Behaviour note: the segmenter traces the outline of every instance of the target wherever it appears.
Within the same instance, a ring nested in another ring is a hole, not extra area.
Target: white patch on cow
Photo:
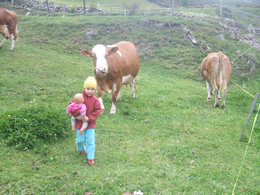
[[[11,50],[15,49],[14,48],[15,40],[14,41],[14,36],[15,35],[11,34],[11,38],[12,42],[10,49]]]
[[[107,45],[107,47],[116,47],[116,45]]]
[[[224,72],[220,71],[220,78],[219,83],[222,89],[223,79],[223,73]]]
[[[116,101],[116,102],[120,102],[121,100],[121,92],[122,88],[120,88],[120,89],[117,96]]]
[[[109,89],[106,91],[110,94],[114,91],[111,90]]]
[[[114,82],[113,87],[112,89],[113,93],[117,90],[117,84],[115,83]]]
[[[208,76],[206,75],[208,74],[206,70],[203,71],[204,76]]]
[[[1,43],[0,44],[0,49],[3,45],[7,40],[4,36],[3,39]]]
[[[99,45],[101,44],[97,45],[92,48],[92,52],[95,53],[97,59],[96,64],[96,73],[100,76],[105,76],[108,70],[108,66],[107,61],[105,57],[106,53],[106,47],[103,45]]]
[[[118,50],[117,52],[122,59],[122,55],[120,51]]]
[[[207,101],[210,101],[211,100],[212,88],[211,84],[210,83],[206,81],[207,90],[208,94]]]
[[[115,114],[116,112],[116,108],[114,103],[112,103],[112,108],[111,106],[110,114]]]
[[[99,101],[101,106],[101,109],[105,109],[102,98],[98,98]]]
[[[11,37],[10,36],[9,31],[7,25],[0,25],[0,33],[4,35],[3,36]]]
[[[126,85],[132,82],[134,78],[133,75],[132,77],[130,73],[129,75],[125,76],[123,76],[122,81],[122,85]]]
[[[130,84],[132,88],[132,92],[131,93],[133,98],[135,98],[135,91],[134,93],[135,85],[135,79],[133,79],[133,80]]]
[[[16,25],[16,29],[15,30],[16,36],[18,36],[18,25]]]

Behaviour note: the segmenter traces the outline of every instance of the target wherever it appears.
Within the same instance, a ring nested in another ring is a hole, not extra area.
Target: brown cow
[[[97,93],[102,109],[101,113],[103,113],[105,109],[102,99],[102,92],[103,90],[108,93],[112,93],[112,105],[110,113],[115,115],[116,111],[115,103],[121,101],[121,86],[124,85],[130,84],[132,88],[132,96],[135,97],[134,89],[135,79],[140,67],[139,57],[134,44],[133,43],[124,41],[125,42],[120,42],[113,45],[109,45],[105,46],[100,44],[96,45],[92,48],[91,52],[86,49],[82,50],[81,52],[84,56],[93,58],[95,68],[94,72],[96,77],[97,85]]]
[[[220,90],[222,89],[223,102],[222,103],[221,107],[225,109],[225,99],[227,91],[227,87],[229,79],[230,76],[232,72],[232,68],[229,59],[226,55],[221,52],[217,52],[219,53],[212,53],[208,54],[206,58],[202,61],[201,68],[201,74],[204,79],[206,82],[208,94],[207,101],[211,100],[211,95],[214,88],[215,92],[215,102],[214,106],[219,108],[219,103],[217,102],[221,100],[220,95]]]
[[[4,43],[11,37],[12,43],[10,49],[11,50],[15,49],[14,48],[15,41],[16,41],[18,37],[17,20],[18,20],[17,15],[14,11],[10,11],[6,9],[2,8],[0,8],[0,34],[4,35],[3,36],[3,39],[1,43],[0,44],[0,49],[1,49]]]

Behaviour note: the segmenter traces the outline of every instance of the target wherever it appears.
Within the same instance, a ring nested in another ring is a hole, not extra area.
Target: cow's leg
[[[132,90],[131,94],[134,99],[135,96],[135,90],[134,92],[135,86],[135,79],[133,79],[133,80],[130,84]]]
[[[102,94],[103,92],[100,86],[97,84],[97,94],[101,107],[101,114],[103,114],[105,110],[105,109],[102,98]]]
[[[206,81],[207,90],[208,94],[207,101],[210,101],[211,99],[212,92],[213,88],[210,83]]]
[[[117,103],[121,101],[121,89],[123,88],[120,88],[120,89],[117,96],[116,101]]]
[[[221,101],[220,93],[220,89],[218,92],[218,101]],[[223,93],[223,92],[222,91],[222,93]]]
[[[11,34],[11,39],[12,43],[10,49],[11,50],[15,49],[14,48],[15,42],[13,34]]]
[[[2,47],[7,40],[6,36],[5,38],[4,36],[3,39],[1,43],[0,44],[0,48],[2,48]]]
[[[2,42],[0,44],[0,50],[4,44],[10,37],[9,31],[7,25],[0,25],[0,34],[4,35],[3,36]]]
[[[116,82],[113,86],[112,99],[111,97],[112,102],[111,111],[110,109],[110,114],[115,114],[116,112],[116,105],[115,107],[117,97],[119,92],[120,92],[121,88],[121,82],[117,83]]]
[[[218,98],[219,94],[219,90],[217,89],[215,89],[215,102],[214,107],[219,107]]]
[[[222,108],[224,109],[225,107],[225,99],[227,91],[226,88],[222,90],[222,102],[223,100],[221,107]]]

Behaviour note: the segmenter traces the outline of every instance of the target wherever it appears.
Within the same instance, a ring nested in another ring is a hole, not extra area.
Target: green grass
[[[87,8],[92,7],[98,8],[98,1],[100,9],[102,9],[109,12],[114,12],[124,14],[124,10],[123,1],[121,0],[98,0],[100,1],[92,0],[86,0],[86,6]],[[51,2],[53,2],[56,4],[63,4],[67,5],[71,7],[83,7],[83,0],[55,0]],[[144,0],[139,0],[138,2],[141,10],[148,9],[156,9],[160,8],[157,4],[149,2],[150,1]]]
[[[238,42],[238,36],[234,39],[229,36],[229,31],[222,32],[217,20],[205,17],[202,21],[185,18],[154,16],[113,17],[109,16],[66,17],[27,17],[21,14],[18,25],[20,36],[13,52],[9,50],[11,42],[7,41],[0,51],[0,88],[0,113],[18,109],[21,105],[28,106],[36,99],[36,104],[50,104],[66,111],[68,103],[76,93],[81,92],[84,80],[89,76],[93,76],[93,61],[80,55],[80,50],[85,48],[90,49],[97,43],[110,44],[123,40],[129,40],[137,45],[141,61],[141,68],[136,80],[137,86],[136,99],[131,99],[130,88],[122,87],[122,102],[116,105],[118,114],[113,115],[109,114],[111,103],[109,94],[104,94],[105,113],[97,120],[95,166],[88,166],[86,156],[80,155],[75,146],[75,135],[73,134],[68,138],[50,143],[44,143],[32,150],[18,150],[13,147],[7,147],[2,138],[0,144],[0,191],[4,194],[83,194],[91,191],[95,194],[121,194],[141,190],[146,194],[231,194],[234,186],[247,144],[256,111],[255,109],[242,141],[238,141],[253,101],[253,99],[229,81],[225,110],[213,107],[214,100],[207,102],[206,86],[200,75],[200,64],[208,52],[205,48],[208,44],[214,51],[223,51],[232,60],[248,49],[247,45]],[[260,170],[259,165],[260,133],[259,116],[254,131],[236,188],[234,193],[239,195],[259,194],[259,180]],[[231,78],[254,96],[259,90],[259,50],[252,49],[234,62],[240,69],[234,69]],[[190,28],[199,44],[193,46],[184,36],[183,27]],[[177,25],[173,27],[155,27],[151,21],[163,21]],[[94,39],[85,39],[84,34],[89,30],[96,30],[99,35]],[[255,71],[249,74],[248,59],[254,60],[256,67]],[[221,33],[227,38],[222,42],[215,36]],[[245,33],[241,27],[241,35]]]

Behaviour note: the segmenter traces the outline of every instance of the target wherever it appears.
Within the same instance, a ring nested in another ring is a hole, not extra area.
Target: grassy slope
[[[80,194],[91,191],[95,194],[121,194],[128,191],[142,190],[146,194],[224,194],[232,191],[254,119],[252,118],[242,143],[238,140],[252,102],[251,98],[234,85],[229,84],[225,110],[213,107],[213,102],[206,102],[206,88],[199,74],[200,63],[209,51],[202,52],[208,44],[215,51],[224,51],[232,60],[249,47],[230,38],[226,32],[227,41],[221,41],[215,36],[221,31],[217,21],[206,19],[202,21],[182,18],[154,17],[107,17],[103,16],[51,18],[41,17],[26,17],[20,14],[19,19],[20,38],[13,52],[9,51],[10,41],[5,44],[1,51],[0,65],[1,71],[0,111],[16,108],[21,105],[25,106],[35,100],[40,104],[50,103],[66,109],[67,104],[76,92],[82,91],[82,83],[88,75],[93,75],[92,60],[79,55],[80,50],[84,48],[90,49],[97,43],[110,44],[120,40],[133,41],[138,47],[141,58],[141,68],[137,80],[137,99],[130,98],[130,89],[124,87],[122,93],[122,102],[117,105],[117,115],[110,115],[109,111],[111,104],[109,95],[105,94],[104,99],[106,111],[98,120],[96,135],[97,146],[96,157],[96,165],[91,167],[87,166],[87,159],[76,151],[74,135],[67,139],[57,143],[43,145],[35,151],[18,151],[13,148],[8,148],[1,142],[1,160],[0,167],[1,173],[0,188],[10,193],[43,193]],[[259,194],[259,131],[258,121],[235,192],[239,194]],[[232,79],[246,86],[246,90],[253,94],[259,91],[257,69],[254,74],[244,74],[250,69],[240,58],[234,63],[242,68],[233,70]],[[184,39],[184,26],[192,30],[199,44],[191,47],[191,43]],[[161,20],[176,23],[177,27],[155,27],[149,22]],[[87,30],[96,30],[100,35],[94,39],[88,40],[83,37]],[[259,58],[259,52],[253,49],[243,57],[247,59],[254,54]]]
[[[98,7],[98,1],[99,3],[100,9],[102,9],[108,11],[117,12],[121,10],[121,11],[125,10],[123,9],[123,5],[124,1],[120,0],[98,0],[100,1],[92,0],[86,0],[86,7]],[[65,4],[70,6],[71,7],[76,7],[80,6],[83,7],[83,0],[55,0],[51,2],[53,2],[56,4]],[[154,8],[158,8],[159,6],[146,0],[139,0],[138,2],[140,6],[141,9],[147,9]]]

